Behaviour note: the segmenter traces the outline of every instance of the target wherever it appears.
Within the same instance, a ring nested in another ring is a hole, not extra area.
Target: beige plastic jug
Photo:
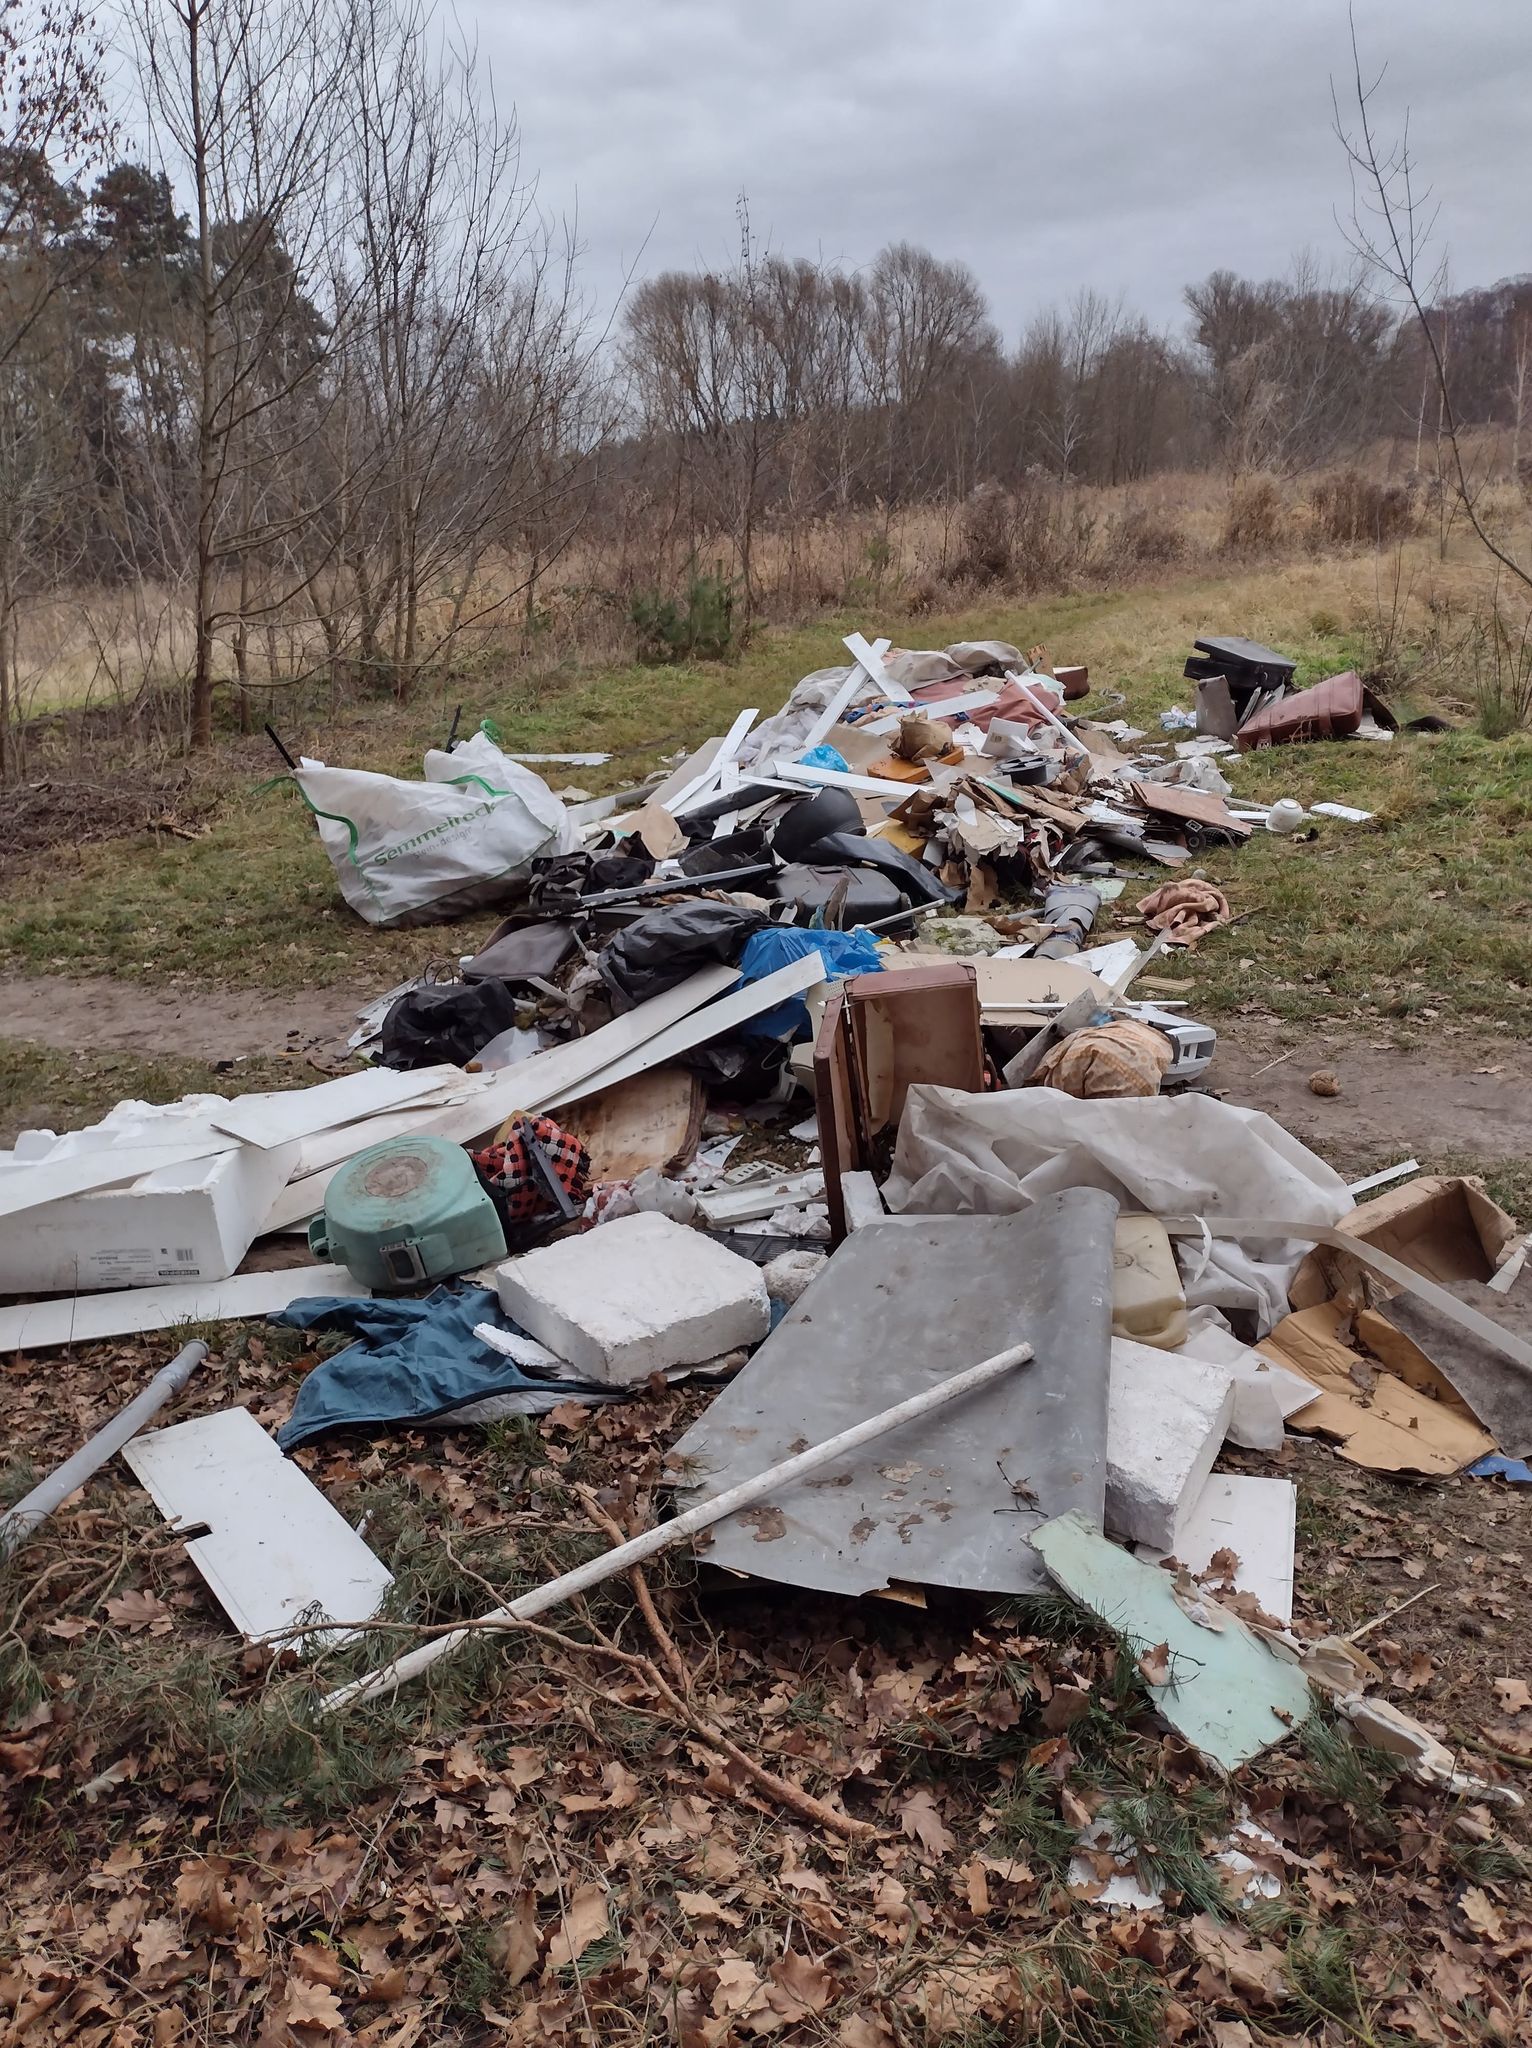
[[[1186,1340],[1187,1324],[1185,1300],[1170,1239],[1160,1220],[1144,1214],[1119,1215],[1114,1236],[1112,1334],[1155,1347],[1174,1350]]]

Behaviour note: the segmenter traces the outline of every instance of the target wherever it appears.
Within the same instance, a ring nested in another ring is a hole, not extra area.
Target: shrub
[[[637,658],[642,662],[659,665],[698,659],[724,660],[739,652],[744,638],[734,621],[734,586],[719,567],[712,575],[693,573],[681,602],[654,591],[634,593],[630,607],[630,620],[637,636]]]
[[[1408,536],[1418,530],[1419,516],[1413,493],[1407,485],[1378,483],[1351,469],[1319,480],[1311,494],[1311,505],[1318,533],[1336,545],[1382,544]]]
[[[1224,552],[1232,554],[1256,554],[1274,551],[1283,541],[1286,524],[1286,509],[1278,485],[1269,477],[1255,477],[1237,481],[1232,488],[1221,545]]]
[[[1190,552],[1186,534],[1166,514],[1147,507],[1128,507],[1110,527],[1106,544],[1110,557],[1125,566],[1162,566],[1182,562]]]
[[[983,588],[1006,582],[1011,575],[1015,550],[1014,505],[1008,493],[995,482],[980,485],[965,502],[959,520],[959,545],[952,572],[958,580]]]

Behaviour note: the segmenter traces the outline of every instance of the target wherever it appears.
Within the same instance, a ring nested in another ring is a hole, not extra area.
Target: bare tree
[[[195,459],[185,518],[196,626],[189,729],[193,748],[211,744],[218,641],[223,627],[250,617],[249,562],[272,549],[309,515],[302,491],[286,504],[270,487],[273,467],[291,481],[314,426],[306,405],[320,381],[326,356],[322,319],[308,297],[335,158],[335,111],[346,94],[353,50],[346,17],[307,0],[132,0],[132,18],[151,144],[192,198],[195,267],[187,344],[192,365]],[[258,607],[279,610],[288,593],[267,592]],[[224,594],[231,571],[239,576],[233,605]]]
[[[1379,136],[1372,111],[1385,74],[1381,69],[1369,84],[1365,78],[1353,13],[1350,20],[1355,126],[1348,126],[1332,85],[1335,131],[1346,152],[1351,175],[1352,202],[1346,232],[1353,248],[1389,284],[1413,317],[1422,336],[1439,400],[1442,439],[1449,456],[1451,486],[1478,541],[1500,566],[1532,594],[1532,574],[1485,526],[1478,505],[1480,486],[1469,475],[1448,371],[1444,343],[1431,309],[1445,282],[1445,257],[1427,269],[1437,216],[1429,190],[1419,189],[1407,120],[1393,142]]]

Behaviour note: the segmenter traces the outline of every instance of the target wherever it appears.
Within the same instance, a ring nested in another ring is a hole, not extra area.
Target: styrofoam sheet
[[[14,1351],[42,1349],[173,1328],[179,1324],[261,1317],[309,1296],[365,1296],[370,1292],[341,1265],[312,1265],[271,1272],[243,1274],[211,1284],[197,1282],[70,1297],[0,1310],[0,1355]]]
[[[282,1452],[246,1409],[232,1408],[137,1436],[123,1448],[123,1458],[168,1521],[187,1529],[206,1523],[208,1533],[190,1538],[186,1551],[230,1618],[250,1641],[258,1641],[313,1619],[316,1633],[291,1639],[294,1646],[305,1649],[346,1639],[348,1632],[324,1624],[368,1621],[376,1612],[394,1577],[326,1498]]]
[[[403,1074],[381,1067],[342,1076],[307,1088],[245,1096],[209,1114],[216,1128],[264,1149],[301,1140],[318,1132],[392,1110],[462,1084],[462,1070],[450,1065],[440,1065]]]

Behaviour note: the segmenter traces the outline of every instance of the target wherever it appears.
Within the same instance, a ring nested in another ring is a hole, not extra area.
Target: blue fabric
[[[821,956],[829,980],[882,970],[883,963],[876,937],[864,930],[845,932],[772,925],[750,937],[740,959],[741,977],[747,985],[817,951]],[[782,1039],[795,1037],[808,1029],[808,1009],[801,994],[752,1019],[742,1027],[744,1034]]]
[[[820,744],[810,749],[799,757],[801,764],[846,773],[851,773],[849,763],[837,750],[826,744]]]
[[[475,1325],[486,1322],[514,1331],[491,1290],[442,1286],[423,1300],[400,1298],[313,1298],[296,1301],[269,1319],[295,1329],[352,1331],[360,1341],[317,1365],[302,1382],[290,1417],[276,1438],[282,1449],[290,1450],[332,1430],[423,1422],[488,1397],[524,1394],[526,1413],[542,1413],[568,1398],[592,1403],[622,1397],[622,1392],[573,1379],[549,1380],[532,1376],[473,1336]]]
[[[1532,1465],[1521,1459],[1509,1458],[1499,1454],[1488,1454],[1467,1469],[1469,1476],[1482,1477],[1499,1477],[1518,1484],[1532,1484]]]

